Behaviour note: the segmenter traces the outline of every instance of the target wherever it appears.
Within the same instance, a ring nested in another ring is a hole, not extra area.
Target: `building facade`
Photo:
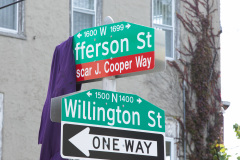
[[[181,48],[182,42],[187,41],[187,35],[176,16],[176,13],[184,13],[185,10],[182,3],[178,0],[140,0],[74,0],[68,1],[64,0],[52,1],[54,0],[31,1],[26,0],[4,8],[0,8],[0,117],[0,127],[1,131],[0,136],[0,153],[3,160],[11,159],[28,160],[39,159],[40,150],[41,146],[37,144],[42,108],[46,97],[50,71],[52,56],[56,46],[78,32],[83,29],[101,25],[103,24],[103,19],[107,16],[111,16],[115,22],[126,21],[160,29],[165,31],[166,59],[170,61],[178,60],[180,54],[175,50]],[[176,160],[180,154],[176,143],[179,137],[180,129],[178,122],[173,117],[182,117],[182,91],[179,86],[178,73],[167,64],[165,71],[158,73],[154,73],[117,79],[117,91],[136,94],[164,110],[166,115],[166,149],[167,159]],[[102,81],[97,82],[85,83],[81,86],[83,90],[92,89],[102,89]],[[214,13],[214,27],[217,31],[220,27],[220,11]],[[0,7],[2,7],[17,0],[1,0]],[[214,4],[216,9],[220,10],[220,2],[216,0]]]

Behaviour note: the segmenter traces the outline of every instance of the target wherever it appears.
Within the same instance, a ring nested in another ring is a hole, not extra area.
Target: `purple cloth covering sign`
[[[41,152],[40,156],[40,160],[63,160],[60,155],[60,144],[61,124],[50,121],[50,110],[51,98],[74,92],[76,91],[76,72],[75,61],[73,52],[72,47],[72,41],[73,37],[69,37],[69,39],[57,46],[54,52],[51,69],[50,79],[48,89],[47,96],[42,112],[41,123],[39,133],[38,144],[42,144]],[[81,86],[78,86],[79,90]]]

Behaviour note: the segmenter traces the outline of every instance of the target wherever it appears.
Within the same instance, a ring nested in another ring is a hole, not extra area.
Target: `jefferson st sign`
[[[124,159],[139,160],[164,160],[165,152],[164,146],[165,126],[165,115],[164,111],[136,95],[94,89],[78,93],[62,98],[61,129],[61,157],[68,159],[75,159],[79,158],[84,159],[101,159],[120,160]]]
[[[76,65],[76,72],[77,82],[90,80],[97,79],[109,76],[116,76],[119,77],[145,73],[140,71],[150,72],[165,70],[165,47],[164,32],[147,27],[127,22],[118,22],[120,23],[115,23],[92,28],[85,29],[74,35],[73,40],[73,47]]]

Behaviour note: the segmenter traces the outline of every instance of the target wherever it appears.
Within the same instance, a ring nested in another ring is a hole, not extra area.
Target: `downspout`
[[[183,84],[183,112],[184,126],[184,139],[183,137],[184,141],[184,160],[186,160],[186,113],[185,106],[186,102],[185,95],[185,87],[186,83],[184,79]]]

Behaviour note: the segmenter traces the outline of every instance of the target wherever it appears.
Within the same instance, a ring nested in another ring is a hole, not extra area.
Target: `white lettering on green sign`
[[[104,109],[106,108],[96,106],[96,102],[92,102],[88,101],[89,102],[79,100],[75,100],[69,99],[68,101],[65,97],[64,101],[65,105],[66,117],[69,117],[81,119],[87,120],[86,119],[94,121],[107,121],[108,126],[109,125],[115,125],[116,122],[117,123],[121,124],[122,123],[127,124],[131,123],[134,125],[140,125],[140,114],[136,111],[134,111],[130,112],[126,110],[122,110],[118,105],[116,110],[112,108]],[[117,120],[115,123],[115,118]]]
[[[100,125],[119,127],[126,128],[141,129],[154,131],[165,132],[165,116],[164,111],[146,101],[135,95],[121,93],[117,92],[105,91],[93,89],[89,91],[80,93],[77,95],[70,96],[62,99],[62,121],[66,121],[82,123]]]
[[[128,38],[124,38],[119,40],[114,40],[110,42],[105,41],[105,42],[100,43],[96,43],[95,45],[90,44],[86,46],[85,47],[86,43],[85,41],[76,43],[75,52],[76,50],[76,60],[79,60],[79,56],[81,60],[84,60],[85,58],[92,59],[90,58],[95,58],[99,56],[107,56],[110,52],[110,54],[114,54],[124,52],[129,52],[129,44],[130,46]],[[148,33],[147,31],[146,39],[147,37],[147,42],[145,40],[139,36],[145,36],[145,32],[141,32],[137,34],[137,37],[136,37],[139,42],[141,42],[141,45],[137,45],[137,49],[144,49],[146,45],[146,42],[148,48],[151,48],[152,46],[150,39],[152,36],[149,31]],[[101,53],[99,53],[99,47],[102,49]],[[80,54],[81,56],[78,55]]]

